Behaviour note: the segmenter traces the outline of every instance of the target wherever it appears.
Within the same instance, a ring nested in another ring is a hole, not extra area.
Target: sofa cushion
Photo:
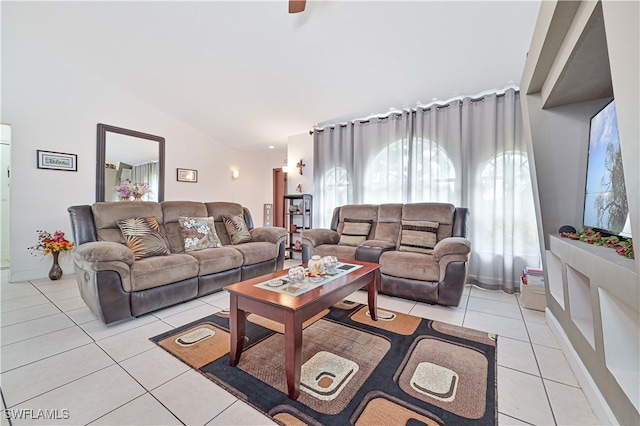
[[[167,256],[160,256],[145,258],[134,262],[131,268],[131,289],[124,288],[127,291],[138,291],[161,286],[194,277],[198,276],[198,261],[192,256],[185,254],[172,254]]]
[[[358,246],[367,240],[373,221],[371,220],[365,220],[345,218],[343,228],[338,245]]]
[[[328,256],[334,256],[340,259],[355,259],[356,252],[357,246],[345,246],[330,244],[323,244],[313,248],[312,255],[320,255],[321,257]]]
[[[380,257],[381,273],[388,275],[424,281],[439,282],[439,273],[440,269],[439,264],[432,255],[419,253],[398,251],[386,251]]]
[[[160,203],[163,213],[163,224],[167,240],[172,253],[184,253],[184,239],[182,233],[182,229],[179,222],[179,217],[206,217],[210,216],[203,202],[189,201],[164,201]]]
[[[243,257],[241,253],[233,247],[221,247],[223,248],[207,249],[191,252],[188,254],[192,256],[199,262],[199,270],[198,274],[201,276],[217,273],[239,268],[243,265]]]
[[[222,217],[224,223],[232,244],[235,245],[251,241],[251,236],[247,226],[242,215],[223,214]]]
[[[402,220],[402,225],[401,236],[397,250],[431,254],[437,242],[437,234],[439,225],[437,222],[425,221],[412,221]]]
[[[415,203],[413,204],[405,204],[403,207],[402,220],[427,221],[439,222],[438,233],[438,241],[452,236],[455,207],[453,204],[445,203]]]
[[[117,223],[123,235],[126,245],[133,251],[135,260],[139,260],[145,258],[153,256],[170,255],[168,244],[165,238],[160,232],[160,225],[156,217],[146,217],[144,218],[132,218],[120,220]]]
[[[220,248],[222,245],[215,230],[213,217],[180,217],[179,222],[181,227],[181,231],[184,243],[184,248],[185,252],[189,252],[201,250],[209,248]]]
[[[249,242],[233,246],[233,248],[241,253],[243,260],[243,266],[251,265],[263,262],[277,258],[278,254],[278,245],[268,242]]]
[[[380,204],[378,211],[378,217],[373,238],[374,240],[391,241],[395,247],[399,237],[400,233],[402,212],[403,204]]]
[[[165,231],[162,225],[163,221],[163,212],[159,203],[153,202],[127,201],[119,202],[100,202],[94,203],[91,207],[97,235],[99,241],[108,241],[120,243],[125,243],[123,235],[117,223],[120,220],[137,217],[153,217],[157,218],[160,224],[160,233],[165,236]]]

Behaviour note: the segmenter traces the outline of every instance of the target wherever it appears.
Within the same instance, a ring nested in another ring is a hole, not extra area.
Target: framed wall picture
[[[46,169],[70,171],[77,172],[77,155],[64,153],[47,151],[41,150],[37,150],[37,168],[42,169]]]
[[[177,181],[182,182],[189,182],[193,183],[197,182],[197,170],[190,169],[186,169],[178,168],[177,171]]]

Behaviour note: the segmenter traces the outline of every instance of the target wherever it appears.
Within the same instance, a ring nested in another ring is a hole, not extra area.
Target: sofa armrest
[[[134,255],[133,251],[123,244],[112,242],[100,241],[98,242],[90,242],[76,246],[73,252],[74,260],[84,264],[91,264],[99,262],[123,262],[130,266],[134,264]]]
[[[448,237],[438,242],[434,248],[433,254],[435,261],[440,261],[444,256],[451,255],[460,255],[463,257],[467,257],[471,250],[471,245],[470,241],[465,238],[459,237]]]
[[[301,232],[302,245],[306,244],[305,243],[311,247],[316,247],[325,244],[338,244],[340,239],[340,235],[335,231],[328,229],[309,229]]]
[[[279,227],[257,227],[259,228],[254,228],[249,231],[251,235],[251,240],[261,242],[268,242],[276,244],[276,245],[285,240],[287,233],[286,229]]]

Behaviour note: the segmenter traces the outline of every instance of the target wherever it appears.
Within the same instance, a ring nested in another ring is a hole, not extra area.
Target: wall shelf
[[[295,243],[300,240],[300,231],[307,230],[312,228],[312,194],[289,194],[284,196],[284,225],[288,232],[288,237],[286,242],[285,257],[293,259],[303,251],[295,248]]]

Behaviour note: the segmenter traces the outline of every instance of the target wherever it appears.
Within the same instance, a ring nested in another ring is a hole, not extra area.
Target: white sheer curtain
[[[522,117],[518,92],[509,89],[502,97],[495,94],[486,95],[481,101],[463,100],[462,111],[462,144],[466,167],[462,167],[469,172],[469,190],[462,202],[470,208],[470,239],[473,245],[469,267],[469,276],[472,281],[486,288],[502,289],[510,294],[516,290],[524,265],[539,266],[541,261],[539,251],[531,183],[526,148],[522,139]]]
[[[353,192],[353,123],[348,123],[343,125],[330,126],[314,131],[314,185],[315,191],[318,195],[314,201],[314,227],[329,227],[334,207],[354,203]],[[319,174],[317,170],[323,170]]]
[[[407,202],[409,198],[409,176],[408,172],[411,122],[410,112],[406,111],[399,113],[393,113],[386,117],[374,118],[363,121],[359,121],[354,124],[354,162],[353,166],[354,184],[354,202],[375,204],[384,203],[398,203]]]
[[[522,126],[518,91],[510,89],[503,94],[491,94],[477,100],[466,98],[439,105],[393,113],[383,117],[357,121],[333,128],[328,127],[314,133],[314,180],[317,204],[315,226],[328,227],[333,208],[345,204],[438,201],[470,208],[468,236],[472,243],[469,276],[470,281],[487,288],[499,288],[510,293],[516,291],[522,269],[525,265],[538,266],[540,262],[532,192],[526,151],[521,138]]]
[[[159,178],[158,173],[158,169],[159,167],[158,162],[150,162],[132,166],[132,183],[149,184],[151,192],[145,194],[141,199],[145,201],[157,201],[158,187]]]

